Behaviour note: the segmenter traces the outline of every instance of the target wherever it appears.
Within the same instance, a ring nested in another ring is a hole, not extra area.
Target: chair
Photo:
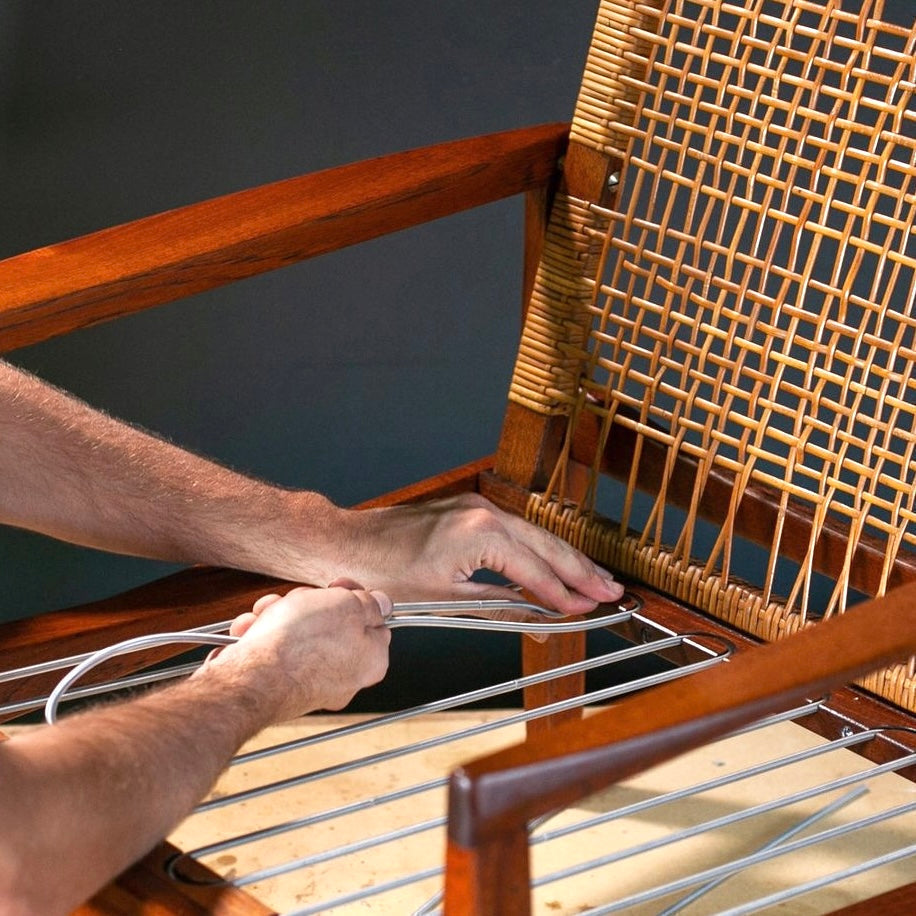
[[[534,721],[525,742],[461,767],[451,777],[446,913],[526,913],[530,821],[659,761],[830,691],[805,724],[830,740],[883,725],[858,751],[882,763],[916,751],[916,618],[916,315],[916,27],[882,22],[882,3],[829,0],[602,0],[573,121],[418,150],[234,194],[10,259],[0,265],[0,343],[4,351],[508,195],[526,195],[525,281],[527,309],[497,455],[382,498],[373,505],[473,490],[559,534],[625,577],[644,605],[641,614],[669,632],[705,631],[740,648],[733,660],[583,719],[577,710]],[[260,577],[196,568],[106,602],[4,627],[0,640],[9,667],[82,651],[151,629],[196,626],[227,618],[269,584]],[[172,901],[179,892],[157,871],[161,850],[85,912],[115,911],[123,895]],[[530,672],[582,658],[582,635],[525,643],[525,670]],[[911,912],[916,896],[915,884],[896,889],[852,912]],[[230,908],[234,892],[192,887],[175,907]],[[527,691],[533,707],[582,692],[578,676]],[[23,688],[11,685],[2,699],[16,699]],[[623,626],[639,642],[639,621]],[[55,678],[33,678],[32,691]]]

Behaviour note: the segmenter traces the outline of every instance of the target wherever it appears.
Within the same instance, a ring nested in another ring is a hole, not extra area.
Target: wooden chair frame
[[[526,303],[531,296],[554,199],[559,192],[607,201],[622,163],[569,140],[568,125],[550,124],[416,150],[292,179],[175,210],[0,262],[0,348],[7,351],[511,195],[525,194],[524,286]],[[584,722],[574,716],[542,722],[523,744],[466,766],[452,777],[446,903],[447,913],[525,913],[528,879],[527,820],[805,697],[834,692],[813,726],[828,738],[876,723],[913,729],[914,716],[847,684],[861,675],[916,652],[916,559],[901,553],[890,580],[891,591],[847,615],[765,647],[680,602],[646,590],[646,612],[672,628],[691,629],[700,616],[708,630],[727,634],[742,650],[734,662],[633,699]],[[8,668],[94,649],[143,632],[191,627],[229,618],[275,583],[261,576],[195,567],[112,599],[9,624],[0,629],[0,647]],[[568,432],[568,416],[543,414],[510,402],[498,454],[365,504],[379,506],[462,492],[479,491],[507,510],[525,514],[530,494],[546,487]],[[164,879],[160,865],[168,850],[159,849],[82,909],[86,913],[126,912],[151,897],[173,912],[268,912],[240,891],[199,887],[177,888]],[[609,446],[589,424],[577,430],[567,474],[573,489],[596,459],[610,473],[627,474],[626,429]],[[763,490],[752,490],[739,518],[744,536],[754,539],[780,518],[803,532],[810,521],[802,509],[785,509]],[[526,646],[526,667],[537,668],[581,655],[581,640],[564,637]],[[903,731],[894,739],[876,739],[862,748],[871,759],[882,760],[916,749],[916,733]],[[895,891],[855,912],[910,912],[916,900],[916,884]],[[856,585],[873,594],[879,564],[867,538],[856,555]],[[714,517],[734,481],[718,470],[710,476],[699,510]],[[698,469],[690,460],[681,460],[669,484],[674,502],[689,500]],[[844,540],[843,526],[832,526],[819,547],[826,572],[835,570]],[[649,485],[665,461],[661,455],[647,464]],[[557,696],[555,687],[527,698],[532,705]],[[124,673],[126,662],[113,662],[98,677]],[[47,687],[52,675],[29,684],[30,691]],[[19,688],[10,685],[0,699],[16,700]]]

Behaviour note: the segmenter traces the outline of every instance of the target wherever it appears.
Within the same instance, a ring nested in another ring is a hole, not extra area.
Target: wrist
[[[218,540],[221,545],[213,556],[202,561],[207,563],[252,571],[290,581],[315,585],[326,585],[334,575],[344,512],[321,494],[309,491],[293,490],[257,483],[257,492],[240,492],[233,498],[239,512],[228,524],[223,518]]]
[[[204,705],[214,702],[228,714],[236,730],[233,740],[239,745],[255,734],[278,720],[285,688],[282,674],[270,659],[261,659],[253,652],[241,653],[235,645],[222,650],[191,675],[186,684],[192,699]]]

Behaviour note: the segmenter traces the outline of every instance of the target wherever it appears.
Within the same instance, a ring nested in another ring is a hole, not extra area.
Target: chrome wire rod
[[[535,887],[589,871],[705,833],[798,803],[820,795],[864,782],[881,773],[903,768],[916,762],[916,753],[897,761],[892,761],[879,767],[838,778],[832,781],[716,818],[689,827],[601,857],[574,865],[566,869],[541,876],[535,883]],[[578,825],[576,830],[566,830],[567,834],[591,826],[590,819]],[[914,803],[893,811],[905,811],[916,806]],[[685,888],[697,882],[691,881]]]
[[[357,891],[302,908],[286,911],[282,916],[316,916],[327,913],[330,909],[359,901],[393,891],[418,882],[442,875],[444,870],[442,866],[437,866],[406,875],[400,878],[367,887]]]
[[[430,627],[439,627],[533,634],[548,634],[571,632],[580,632],[606,627],[629,620],[633,613],[632,609],[620,610],[607,614],[571,618],[564,614],[526,601],[492,600],[468,600],[454,602],[444,601],[403,603],[394,604],[392,613],[386,622],[390,629],[413,626]],[[499,612],[526,613],[553,620],[566,622],[540,623],[528,620],[514,621],[474,615],[491,615]]]
[[[181,876],[179,865],[185,858],[199,859],[214,855],[249,844],[272,838],[297,829],[312,827],[325,822],[416,796],[426,792],[445,787],[449,778],[444,776],[438,778],[330,809],[280,824],[262,828],[244,834],[178,853],[167,863],[166,870],[172,878],[199,883],[196,879],[189,879]],[[227,883],[223,878],[212,883]]]
[[[566,615],[529,602],[502,600],[468,600],[470,601],[402,603],[395,605],[386,625],[392,628],[411,626],[465,628],[479,630],[535,634],[583,631],[600,628],[628,620],[632,612],[628,610],[600,616],[577,618],[565,623],[540,624],[528,621],[493,620],[488,618],[453,616],[460,614],[491,614],[501,611],[524,612],[552,619]],[[32,675],[66,667],[77,657],[81,659],[60,681],[44,703],[46,722],[53,724],[57,718],[57,708],[72,684],[91,670],[111,658],[154,647],[176,644],[203,644],[221,646],[232,644],[239,638],[220,634],[232,622],[222,622],[202,628],[146,635],[125,640],[95,652],[18,669],[5,675],[7,679],[23,677],[22,671]],[[111,682],[110,689],[119,689],[120,681]]]
[[[866,731],[838,739],[828,744],[820,745],[757,764],[748,768],[640,801],[587,819],[578,823],[535,834],[532,838],[532,844],[538,844],[553,841],[568,835],[615,820],[640,814],[666,804],[684,799],[795,765],[838,750],[847,749],[870,740],[881,733],[881,729]],[[893,760],[873,769],[842,777],[840,782],[828,785],[823,791],[828,791],[869,778],[881,772],[894,772],[916,762],[916,754]]]
[[[445,815],[413,824],[316,853],[262,869],[243,876],[232,879],[232,885],[242,887],[297,870],[317,865],[353,854],[366,851],[393,842],[443,827],[448,823]]]
[[[669,894],[686,890],[699,883],[706,882],[728,874],[737,869],[743,869],[770,861],[781,856],[792,854],[817,845],[916,811],[916,801],[900,806],[787,843],[771,849],[766,849],[658,886],[649,890],[630,895],[615,902],[585,911],[590,916],[603,916],[654,900]],[[913,853],[915,847],[908,847],[893,854],[897,859]],[[604,859],[594,860],[596,868],[606,863]],[[550,880],[559,880],[551,876]],[[544,880],[538,883],[548,883]]]
[[[57,720],[58,707],[74,683],[95,667],[114,657],[159,646],[184,643],[191,644],[219,646],[229,645],[237,641],[237,637],[212,633],[197,633],[190,631],[154,634],[134,638],[115,644],[92,654],[66,674],[59,682],[49,696],[45,706],[45,718],[48,724],[54,724]]]
[[[248,800],[298,785],[387,761],[397,756],[413,753],[541,716],[558,711],[557,707],[570,708],[568,700],[555,704],[502,718],[486,724],[344,763],[204,802],[195,809],[195,813],[203,813],[211,809]],[[175,858],[176,872],[173,876],[181,878],[176,866],[185,857],[199,858],[220,853],[318,823],[445,785],[447,780],[442,778],[320,813],[269,826],[187,851]],[[362,726],[379,727],[408,716],[449,708],[479,698],[480,690],[465,694],[336,729],[308,738],[289,742],[244,756],[246,760],[257,759],[295,749],[320,741],[352,735]],[[621,657],[632,658],[634,652],[645,651],[648,647],[640,646],[560,667],[538,674],[497,685],[507,690],[580,671],[611,661],[619,661]],[[618,693],[631,689],[640,689],[658,681],[659,675],[653,675],[576,698],[578,705],[584,705],[599,695],[606,695],[610,689]],[[668,680],[691,672],[682,668],[666,673]],[[678,637],[659,642],[676,644]],[[694,663],[705,666],[709,661]],[[715,656],[721,661],[725,656]]]
[[[118,691],[131,689],[192,674],[201,666],[198,661],[167,668],[123,677],[115,681],[111,681],[68,690],[65,699],[71,701],[88,698]],[[7,704],[0,706],[0,713],[17,716],[46,707],[50,694],[36,698]]]
[[[673,648],[682,644],[684,638],[675,636],[649,644],[629,647],[541,672],[512,679],[482,688],[342,726],[314,735],[277,744],[270,747],[244,753],[236,756],[230,765],[236,765],[315,745],[321,743],[425,715],[445,711],[492,698],[560,677],[577,674],[654,654],[659,649]],[[713,657],[720,659],[729,654],[725,650],[722,655]]]
[[[901,860],[916,854],[916,844],[909,845],[818,878],[723,911],[718,916],[742,916],[786,901],[869,871]]]
[[[359,732],[381,727],[410,718],[454,708],[502,693],[518,690],[530,685],[630,659],[651,651],[651,646],[638,646],[614,652],[484,688],[329,730],[313,736],[286,742],[238,756],[233,762],[237,764],[266,758],[317,744],[321,742],[348,737]],[[364,802],[355,803],[257,830],[188,851],[187,856],[201,857],[211,855],[327,820],[361,810],[444,785],[448,781],[444,778],[382,795]],[[677,644],[678,637],[659,641],[664,646]],[[629,682],[633,690],[643,686],[641,682]]]
[[[46,673],[70,668],[94,656],[97,651],[91,651],[42,662],[0,672],[0,683],[15,680],[24,679]],[[183,634],[207,634],[227,632],[232,621],[230,620],[189,629],[177,632]]]
[[[550,619],[565,618],[564,614],[529,602],[502,600],[468,600],[457,601],[402,602],[394,604],[389,626],[397,627],[419,625],[435,625],[436,616],[449,617],[460,614],[481,613],[491,613],[502,610],[526,611]],[[89,651],[0,672],[0,683],[28,678],[55,671],[69,669],[95,656],[97,651]],[[230,629],[232,619],[175,632],[182,634],[202,634],[225,633]],[[169,635],[170,634],[145,634],[150,636]],[[129,643],[129,639],[116,644]],[[141,640],[147,636],[136,637]]]
[[[348,772],[468,737],[473,737],[496,729],[584,706],[590,703],[597,703],[636,689],[642,689],[682,677],[723,661],[726,656],[715,656],[681,668],[648,676],[620,685],[614,685],[530,710],[510,715],[500,720],[479,724],[438,738],[428,739],[304,774],[206,801],[194,810],[200,812],[237,803],[342,773]]]
[[[639,814],[656,807],[721,787],[744,778],[752,778],[774,769],[779,769],[811,759],[815,754],[809,749],[721,777],[635,803],[598,816],[585,819],[573,825],[541,833],[534,832],[559,812],[546,815],[531,824],[531,845],[547,842],[602,825],[610,821]],[[863,785],[849,791],[769,842],[765,848],[776,846],[867,793],[868,789]],[[727,879],[737,870],[713,880],[662,912],[658,916],[672,916],[699,897]],[[813,711],[809,705],[790,711],[791,715],[783,714],[768,717],[741,730],[741,733],[763,728],[786,719],[803,717]],[[869,740],[883,730],[878,729],[842,739],[814,752],[822,752],[845,749],[864,740]],[[443,899],[443,894],[440,890],[416,909],[411,916],[428,916],[437,910]],[[539,881],[535,880],[532,886],[560,879],[547,876]],[[867,779],[880,774],[869,771]],[[909,764],[904,761],[899,768]]]
[[[760,847],[761,850],[768,850],[779,846],[815,824],[837,812],[869,792],[866,787],[861,786],[848,792],[824,806],[782,832]],[[731,877],[739,873],[740,869],[735,870],[710,881],[685,896],[660,912],[656,916],[674,916],[703,896],[721,885]]]

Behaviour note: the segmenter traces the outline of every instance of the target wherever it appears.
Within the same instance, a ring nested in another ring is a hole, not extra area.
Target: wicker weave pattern
[[[657,28],[657,18],[650,5],[639,0],[622,0],[614,3],[601,3],[571,127],[570,137],[596,150],[620,157],[624,156],[633,133],[635,108],[641,89],[640,83],[645,72],[649,41],[639,36],[652,36]]]
[[[554,203],[529,307],[525,331],[520,346],[510,392],[511,399],[542,413],[567,413],[578,397],[581,365],[591,319],[587,308],[593,300],[598,261],[608,224],[606,213],[600,208],[562,193]]]
[[[573,134],[613,156],[627,136],[620,199],[608,218],[608,231],[587,319],[562,316],[562,327],[590,325],[588,344],[579,351],[569,337],[554,344],[569,366],[577,360],[584,373],[566,410],[599,415],[603,440],[613,441],[613,424],[621,424],[699,462],[698,489],[711,466],[733,471],[737,482],[725,524],[709,544],[700,543],[693,516],[673,521],[662,490],[643,514],[634,507],[640,468],[635,464],[618,529],[612,535],[601,526],[576,538],[595,541],[593,554],[769,639],[798,627],[810,612],[839,613],[850,599],[845,575],[819,607],[811,607],[812,571],[803,562],[778,603],[773,592],[782,530],[774,530],[766,579],[750,588],[733,584],[731,521],[747,486],[760,485],[809,507],[815,518],[809,554],[826,519],[840,519],[849,529],[849,555],[862,536],[876,536],[887,544],[883,583],[898,552],[916,547],[916,186],[916,31],[880,22],[877,3],[752,0],[733,5],[716,0],[671,0],[654,21],[646,4],[603,2]],[[531,515],[566,533],[574,522],[550,515],[551,496],[566,496],[559,476],[556,490],[531,506]],[[894,675],[893,696],[913,707],[912,666]],[[595,487],[587,501],[558,514],[588,518],[594,507]],[[602,106],[613,114],[606,124],[595,114]],[[649,55],[643,75],[634,70]]]

